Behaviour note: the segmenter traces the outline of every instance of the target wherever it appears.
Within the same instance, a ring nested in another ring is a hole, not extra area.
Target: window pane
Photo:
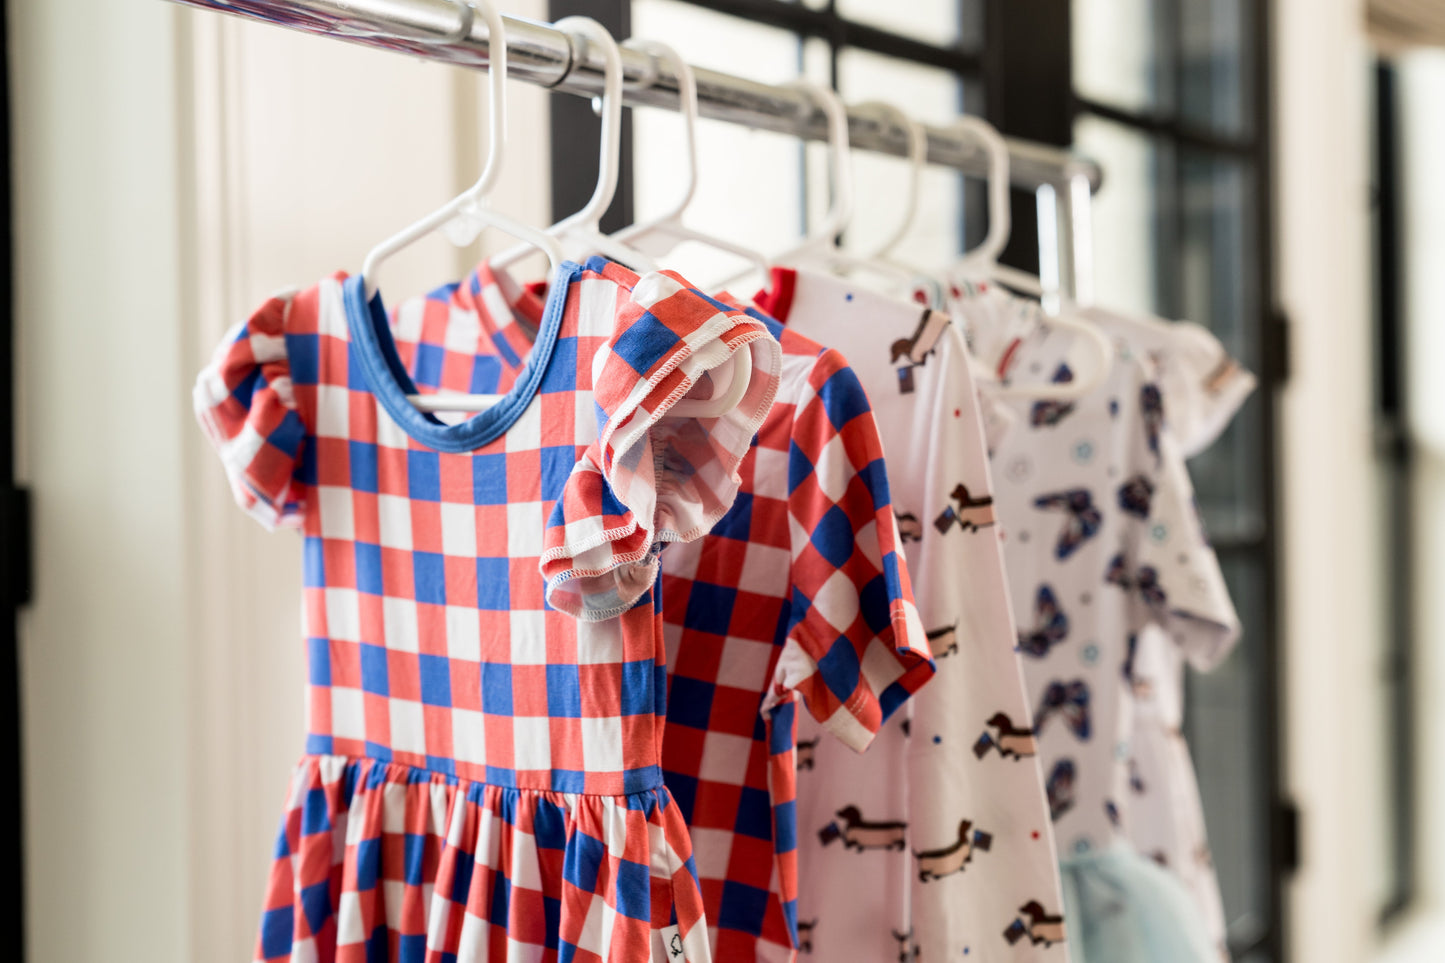
[[[1190,671],[1186,709],[1186,733],[1197,771],[1212,855],[1220,883],[1232,944],[1247,944],[1264,931],[1269,916],[1268,893],[1270,848],[1267,823],[1271,791],[1265,779],[1263,753],[1268,735],[1267,721],[1261,714],[1265,659],[1264,640],[1269,630],[1267,600],[1262,564],[1258,559],[1225,556],[1224,573],[1244,628],[1240,644],[1225,663],[1208,675]]]
[[[1261,313],[1256,273],[1258,258],[1254,245],[1255,187],[1247,167],[1238,161],[1186,152],[1181,157],[1179,176],[1181,188],[1180,233],[1177,276],[1178,292],[1169,305],[1172,312],[1210,328],[1233,356],[1258,373]],[[1264,533],[1265,512],[1259,456],[1262,438],[1262,407],[1255,398],[1241,413],[1220,441],[1192,463],[1200,504],[1213,537],[1220,541],[1257,537]]]
[[[684,218],[687,224],[764,253],[779,251],[795,243],[801,229],[802,207],[801,147],[795,137],[762,131],[745,132],[734,124],[701,119],[698,124],[699,172],[697,190]],[[674,0],[634,0],[633,25],[635,36],[664,38],[692,64],[733,72],[739,69],[736,57],[726,51],[748,50],[747,75],[776,83],[798,76],[801,53],[795,34],[708,11]],[[675,112],[653,109],[633,110],[635,211],[639,220],[652,218],[673,205],[685,186],[682,123]],[[700,285],[727,275],[743,263],[699,244],[686,244],[665,259],[666,264]]]
[[[963,98],[962,84],[954,73],[856,49],[844,49],[839,55],[839,87],[844,97],[852,103],[872,99],[885,99],[902,107],[915,119],[942,125],[958,115]],[[908,233],[893,253],[902,262],[925,268],[944,267],[961,252],[961,174],[932,165],[924,169],[919,196],[928,200],[919,207]],[[905,214],[901,208],[906,195],[909,172],[907,161],[865,150],[854,153],[855,191],[855,212],[845,240],[849,248],[863,253],[875,249],[883,236],[892,232]]]
[[[1152,138],[1109,122],[1082,116],[1075,125],[1076,147],[1082,154],[1100,163],[1105,174],[1102,186],[1095,196],[1092,210],[1094,282],[1097,302],[1118,310],[1145,313],[1159,312],[1160,264],[1163,230],[1160,196],[1162,162],[1160,153]]]
[[[1245,134],[1252,128],[1252,121],[1248,109],[1253,88],[1251,30],[1255,4],[1249,0],[1187,0],[1181,4],[1180,43],[1179,110],[1184,121],[1227,134]]]
[[[1172,19],[1168,0],[1074,0],[1072,7],[1073,23],[1073,52],[1075,87],[1081,96],[1128,110],[1150,112],[1168,110],[1173,103],[1172,66],[1167,59],[1171,50]]]
[[[632,33],[634,37],[659,39],[674,47],[691,65],[712,69],[766,83],[781,83],[798,77],[801,52],[796,35],[791,32],[705,9],[680,0],[632,0]],[[738,51],[746,51],[745,59],[739,59]]]
[[[853,21],[941,46],[951,46],[960,40],[960,5],[958,0],[911,0],[903,4],[895,0],[837,0],[836,9],[839,15]]]

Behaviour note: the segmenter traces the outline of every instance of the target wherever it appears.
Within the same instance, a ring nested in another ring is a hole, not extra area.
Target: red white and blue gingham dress
[[[797,772],[812,765],[794,747],[798,697],[832,734],[856,750],[868,744],[891,713],[934,674],[895,520],[879,431],[863,386],[842,356],[751,310],[779,342],[782,357],[777,397],[739,466],[740,486],[732,508],[703,538],[670,547],[662,556],[663,619],[668,651],[668,720],[662,760],[666,784],[689,828],[715,960],[781,963],[810,952],[807,923],[797,918],[798,871]],[[481,265],[464,281],[399,305],[392,320],[399,354],[421,389],[465,391],[472,385],[506,386],[516,370],[515,352],[525,351],[544,309],[536,293]],[[490,353],[476,347],[479,328],[495,347]],[[720,293],[719,302],[740,309],[745,306]]]
[[[418,411],[404,397],[416,389],[395,347],[379,297],[367,303],[359,278],[333,277],[299,294],[272,299],[230,333],[196,383],[196,407],[242,506],[267,526],[292,525],[304,531],[305,629],[309,665],[307,753],[293,776],[264,907],[256,959],[268,961],[708,961],[706,924],[687,829],[663,782],[660,762],[666,686],[657,574],[661,544],[699,537],[728,509],[738,488],[738,463],[770,406],[778,381],[779,347],[759,322],[704,298],[674,274],[638,276],[601,259],[561,268],[537,331],[522,345],[474,324],[453,326],[452,339],[471,336],[478,355],[512,361],[506,386],[496,365],[476,364],[465,390],[507,392],[490,410],[453,426]],[[671,404],[739,349],[751,351],[754,376],[740,407],[719,419],[666,418]]]

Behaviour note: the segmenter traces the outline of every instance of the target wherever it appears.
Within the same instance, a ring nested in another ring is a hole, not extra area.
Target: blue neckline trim
[[[418,391],[400,359],[379,291],[368,304],[361,275],[347,278],[343,286],[343,301],[352,345],[370,390],[393,420],[415,441],[439,451],[455,453],[472,451],[498,438],[516,422],[533,399],[554,353],[570,284],[584,269],[570,260],[559,265],[532,350],[528,354],[524,368],[510,391],[496,404],[461,423],[449,426],[429,413],[420,412],[406,397]]]

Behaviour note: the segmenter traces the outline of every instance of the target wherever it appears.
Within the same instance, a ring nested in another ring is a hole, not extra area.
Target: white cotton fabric
[[[1198,782],[1189,748],[1182,732],[1184,717],[1185,659],[1159,628],[1151,625],[1140,634],[1134,668],[1136,710],[1131,780],[1138,788],[1127,833],[1137,850],[1176,875],[1185,884],[1216,944],[1225,944],[1227,922],[1209,844]],[[1184,457],[1191,458],[1212,446],[1256,387],[1256,377],[1234,360],[1217,338],[1198,324],[1127,315],[1090,307],[1082,314],[1151,362],[1158,374],[1168,431],[1177,441]]]
[[[1034,401],[1004,396],[1002,387],[1074,380],[1098,362],[1087,340],[1043,323],[1036,305],[972,285],[953,305],[980,361],[1000,379],[983,387],[1007,416],[992,455],[1007,566],[1044,777],[1060,852],[1068,860],[1130,844],[1140,802],[1151,787],[1139,777],[1135,721],[1140,704],[1141,635],[1162,632],[1169,656],[1205,667],[1218,663],[1238,636],[1238,623],[1215,556],[1203,536],[1179,442],[1167,429],[1162,390],[1153,365],[1117,337],[1102,383],[1074,402]],[[1150,755],[1150,763],[1176,772],[1177,761]]]

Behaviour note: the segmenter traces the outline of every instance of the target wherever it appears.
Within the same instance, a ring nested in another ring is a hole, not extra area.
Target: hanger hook
[[[920,197],[922,171],[927,161],[928,136],[926,128],[896,105],[882,101],[872,101],[862,106],[886,116],[896,126],[906,133],[908,148],[907,158],[910,165],[910,173],[904,205],[904,216],[894,230],[869,257],[883,259],[897,246],[910,229],[917,215]]]
[[[487,73],[488,121],[489,140],[487,160],[477,181],[469,193],[475,202],[480,202],[492,189],[502,167],[508,137],[506,83],[508,78],[509,66],[505,28],[502,16],[490,0],[469,1],[466,5],[469,11],[474,11],[480,2],[482,16],[487,25],[489,57]]]
[[[821,227],[806,237],[810,244],[831,244],[852,219],[853,189],[847,108],[838,94],[831,89],[806,80],[796,80],[783,85],[800,91],[813,106],[822,110],[828,121],[828,143],[832,170],[832,203]]]
[[[994,265],[1007,244],[1011,230],[1010,197],[1010,162],[1007,144],[997,129],[982,119],[971,116],[961,116],[950,127],[971,137],[985,150],[987,163],[986,183],[988,199],[988,227],[985,239],[979,246],[965,255],[965,261]]]
[[[692,67],[674,47],[656,40],[632,38],[623,42],[622,46],[642,52],[649,57],[651,64],[650,78],[645,86],[655,85],[660,75],[659,61],[666,61],[676,78],[679,96],[679,109],[683,116],[687,165],[685,190],[671,210],[656,220],[662,221],[679,218],[694,198],[699,176],[698,151],[696,132],[696,122],[699,115],[698,97],[695,73]]]
[[[606,28],[592,17],[570,16],[557,21],[554,26],[568,35],[570,42],[595,43],[603,50],[604,75],[598,182],[586,206],[565,220],[568,225],[584,224],[596,227],[611,204],[617,190],[619,171],[623,77],[620,47]]]

